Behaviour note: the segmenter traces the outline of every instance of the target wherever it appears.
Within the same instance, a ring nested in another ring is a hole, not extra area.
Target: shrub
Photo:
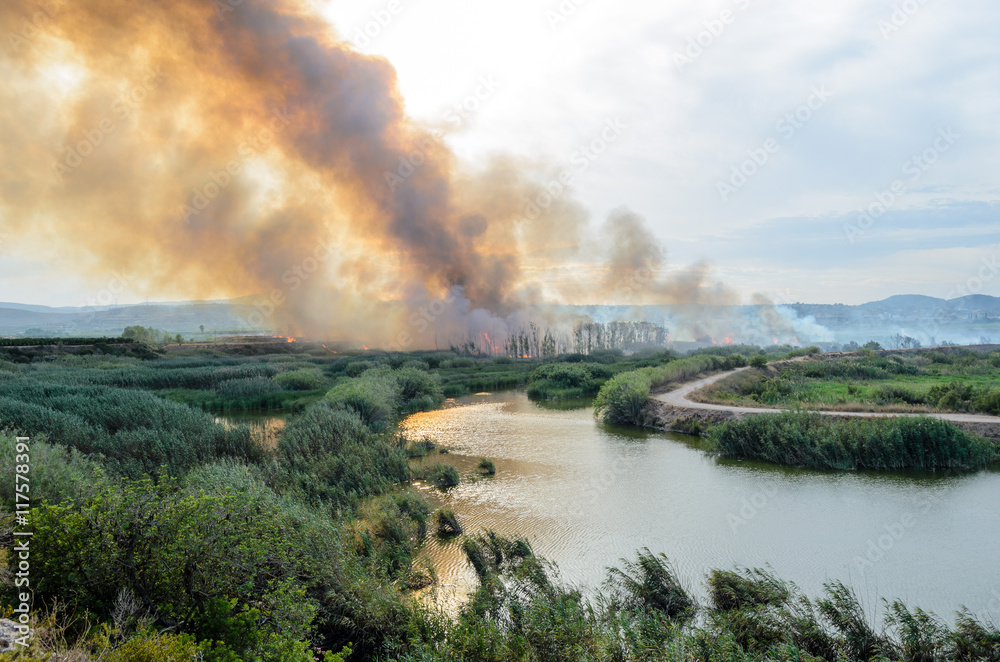
[[[391,370],[387,368],[368,370],[359,377],[351,381],[338,385],[326,394],[326,400],[340,404],[356,412],[363,422],[375,432],[386,431],[396,418],[400,397],[400,387]]]
[[[214,391],[222,397],[238,399],[247,398],[258,398],[276,393],[282,389],[274,380],[264,377],[251,377],[226,380],[216,385]]]
[[[638,371],[618,374],[606,382],[599,392],[594,404],[595,408],[595,414],[606,423],[616,423],[633,424],[637,422],[644,407],[650,395],[650,381],[649,376]]]
[[[280,460],[278,482],[296,490],[308,501],[315,504],[324,503],[337,507],[353,507],[366,497],[387,492],[410,476],[405,452],[386,435],[374,434],[355,411],[335,403],[324,401],[310,407],[302,414],[290,420],[278,441],[278,452]]]
[[[725,359],[717,356],[709,355],[695,355],[659,366],[643,368],[638,370],[620,373],[609,379],[601,388],[594,402],[595,416],[606,423],[636,424],[653,388],[657,388],[671,382],[689,379],[701,373],[721,368],[725,365]]]
[[[448,536],[457,535],[463,533],[463,528],[453,510],[445,508],[438,510],[435,516],[436,528],[437,535]]]
[[[275,376],[274,381],[283,388],[291,390],[315,390],[321,388],[326,381],[322,372],[317,368],[304,368],[279,374]]]
[[[73,449],[47,443],[44,436],[38,436],[31,439],[29,443],[31,461],[31,489],[50,503],[57,504],[68,502],[82,503],[100,492],[108,485],[109,481],[100,462]],[[13,511],[15,501],[15,484],[16,432],[0,432],[0,501]]]
[[[445,490],[458,485],[460,481],[459,472],[454,466],[442,463],[436,463],[424,470],[423,476],[426,481],[432,483],[441,490]]]
[[[997,445],[960,429],[950,422],[926,417],[860,418],[845,418],[816,414],[786,413],[753,416],[740,421],[730,421],[714,427],[709,437],[711,443],[723,456],[759,460],[783,465],[828,469],[859,469],[882,470],[953,468],[960,469],[982,468],[1000,457]]]
[[[757,354],[751,358],[749,363],[750,367],[759,369],[767,366],[768,362],[766,356],[761,354]]]
[[[392,374],[396,380],[400,392],[401,412],[408,412],[432,409],[440,405],[444,398],[441,386],[440,378],[436,375],[411,367],[403,367]]]
[[[496,468],[494,462],[491,460],[486,458],[482,458],[477,466],[478,469],[482,474],[491,476],[496,474]]]
[[[670,619],[684,621],[688,620],[694,616],[696,609],[694,600],[681,585],[669,563],[664,555],[655,556],[647,548],[639,553],[635,562],[622,559],[624,569],[611,568],[605,585],[611,594],[615,608],[629,611],[658,612]]]

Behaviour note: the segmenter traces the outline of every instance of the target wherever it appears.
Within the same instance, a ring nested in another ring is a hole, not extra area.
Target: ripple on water
[[[446,409],[413,415],[403,423],[411,439],[427,434],[454,451],[450,458],[469,472],[481,456],[495,460],[497,476],[464,484],[434,498],[456,511],[468,531],[496,530],[500,534],[525,536],[539,554],[556,562],[565,581],[594,589],[604,580],[606,568],[644,548],[667,554],[687,585],[700,590],[708,569],[771,565],[779,576],[796,582],[808,595],[818,595],[824,582],[836,578],[856,586],[864,601],[877,607],[875,597],[900,598],[948,617],[961,605],[999,620],[1000,614],[987,611],[1000,603],[1000,565],[994,561],[1000,542],[1000,473],[995,471],[963,476],[889,475],[792,470],[754,463],[723,461],[703,453],[690,438],[636,429],[607,427],[596,423],[589,409],[563,410],[535,407],[523,393],[507,392],[459,399]],[[426,552],[437,564],[442,583],[467,587],[475,578],[456,542],[431,542]],[[872,543],[889,548],[866,564]]]

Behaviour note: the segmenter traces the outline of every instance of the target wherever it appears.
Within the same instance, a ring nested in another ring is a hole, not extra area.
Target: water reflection
[[[264,447],[274,449],[277,445],[277,441],[286,424],[288,414],[247,412],[245,413],[231,413],[223,415],[216,415],[215,421],[228,428],[237,425],[247,425],[253,430]]]
[[[876,609],[879,597],[898,598],[948,617],[962,604],[1000,620],[1000,603],[988,588],[1000,585],[996,553],[1000,546],[1000,475],[996,471],[965,475],[843,473],[788,469],[757,463],[720,460],[701,451],[698,439],[637,429],[605,426],[596,423],[589,409],[562,410],[534,405],[522,392],[465,397],[438,411],[416,414],[404,422],[411,439],[429,435],[452,449],[452,457],[463,472],[471,472],[481,456],[495,460],[496,477],[464,483],[445,494],[426,488],[438,502],[456,510],[468,530],[493,529],[503,534],[527,536],[538,553],[558,563],[565,580],[583,587],[598,587],[608,566],[644,547],[667,554],[690,586],[700,588],[708,568],[771,565],[779,576],[796,582],[809,595],[819,594],[823,583],[837,578],[855,586],[865,606]],[[458,594],[475,583],[455,541],[429,543],[427,553],[437,564],[442,583]]]

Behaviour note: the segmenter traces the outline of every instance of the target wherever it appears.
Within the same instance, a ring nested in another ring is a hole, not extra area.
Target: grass
[[[409,489],[409,456],[434,449],[429,439],[406,446],[395,425],[413,407],[436,406],[447,389],[471,389],[483,384],[523,384],[542,365],[577,365],[592,375],[607,367],[610,382],[635,380],[645,389],[746,361],[732,348],[717,348],[709,355],[680,360],[664,354],[624,357],[615,352],[554,362],[471,359],[444,352],[330,357],[289,353],[270,356],[228,356],[213,352],[166,358],[97,354],[82,356],[26,356],[0,363],[0,523],[9,532],[16,489],[16,435],[31,436],[33,624],[37,629],[29,648],[5,658],[126,661],[203,659],[212,662],[378,660],[428,661],[689,660],[719,661],[810,660],[994,660],[1000,658],[1000,632],[963,611],[953,625],[893,601],[882,624],[876,626],[847,587],[833,583],[815,600],[764,571],[713,571],[709,578],[709,604],[700,605],[666,559],[645,550],[611,570],[602,591],[591,596],[558,581],[558,568],[535,556],[528,542],[485,533],[459,539],[480,584],[453,621],[429,609],[409,593],[434,578],[413,563],[428,528],[456,535],[462,524],[454,513],[442,509],[433,516],[423,499]],[[867,462],[890,464],[902,457],[973,466],[984,451],[947,427],[913,431],[882,426],[880,434],[820,432]],[[265,400],[300,410],[289,418],[275,448],[261,448],[249,428],[220,426],[203,409]],[[459,481],[456,468],[440,464],[429,467],[425,478],[445,490]],[[17,562],[9,535],[0,549],[0,573],[9,578]],[[18,603],[11,581],[0,584],[0,606]],[[838,445],[816,444],[816,457],[840,459]],[[918,433],[935,442],[919,447],[903,443]],[[578,371],[550,368],[543,379]],[[496,468],[484,457],[477,469],[488,474]],[[800,433],[812,422],[785,426]]]
[[[688,380],[700,374],[721,369],[730,369],[746,365],[747,361],[740,353],[724,357],[710,355],[696,355],[659,365],[617,374],[606,382],[600,390],[594,402],[595,415],[606,424],[634,424],[638,422],[652,391],[670,383]]]
[[[420,478],[425,481],[434,485],[439,489],[444,490],[457,486],[460,482],[460,476],[458,471],[453,465],[442,463],[434,463],[425,467],[420,474]]]
[[[608,378],[614,374],[615,370],[609,366],[593,363],[553,363],[538,367],[530,375],[527,386],[527,397],[536,400],[562,400],[582,398],[595,395]]]
[[[441,508],[435,513],[436,534],[443,536],[454,536],[463,533],[463,528],[459,522],[457,517],[453,510],[445,508]]]
[[[951,469],[965,470],[980,469],[1000,459],[1000,446],[962,430],[950,422],[924,417],[904,417],[864,419],[839,417],[816,414],[787,412],[754,416],[717,425],[709,433],[709,446],[725,457],[756,460],[791,466],[824,469],[856,470]]]
[[[968,412],[1000,415],[1000,389],[996,386],[1000,371],[1000,353],[984,354],[957,349],[947,353],[939,350],[880,356],[874,353],[843,357],[824,357],[814,360],[781,364],[770,370],[744,371],[703,389],[692,397],[700,401],[737,406],[823,409],[847,411],[920,412]]]

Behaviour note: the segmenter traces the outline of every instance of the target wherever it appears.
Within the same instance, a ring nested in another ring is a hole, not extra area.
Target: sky
[[[680,271],[705,259],[713,275],[747,302],[755,292],[780,302],[860,303],[906,293],[950,298],[967,293],[1000,295],[997,257],[1000,252],[1000,122],[1000,4],[984,0],[966,2],[854,0],[831,3],[724,1],[717,2],[616,0],[469,2],[450,0],[359,0],[313,4],[339,34],[361,52],[389,59],[408,113],[419,124],[445,131],[446,141],[461,161],[475,165],[500,152],[572,173],[571,188],[595,228],[622,206],[643,217],[666,250],[668,270]],[[61,259],[59,248],[27,243],[5,232],[0,214],[0,300],[77,306],[108,287],[108,275],[95,278]],[[138,286],[116,293],[122,303],[165,298],[165,293]]]

